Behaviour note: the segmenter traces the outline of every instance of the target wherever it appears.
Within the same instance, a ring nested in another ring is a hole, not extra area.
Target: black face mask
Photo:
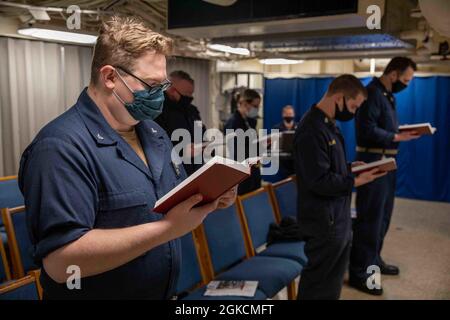
[[[179,94],[180,98],[176,103],[176,105],[182,107],[186,107],[190,106],[194,98],[192,97],[187,96],[183,95],[175,88],[174,88],[177,93]]]
[[[392,93],[397,93],[407,88],[407,85],[402,82],[399,80],[398,80],[392,84]]]
[[[344,104],[343,105],[343,110],[341,111],[337,103],[335,105],[335,119],[339,121],[343,121],[343,122],[352,120],[353,119],[355,115],[348,110],[345,98],[344,96],[343,100]]]
[[[180,100],[178,101],[178,105],[185,107],[186,107],[190,105],[191,105],[192,101],[193,101],[193,97],[183,96],[185,95],[180,95]]]
[[[294,121],[294,117],[283,117],[283,119],[286,123],[290,124]]]

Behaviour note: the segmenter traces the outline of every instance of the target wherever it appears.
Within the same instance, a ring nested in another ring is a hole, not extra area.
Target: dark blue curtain
[[[397,196],[418,199],[450,202],[450,77],[442,76],[432,76],[428,77],[416,77],[407,89],[397,95],[397,110],[400,124],[409,124],[425,122],[429,122],[438,129],[434,136],[425,136],[418,140],[401,144],[398,158],[397,185]],[[296,111],[297,122],[307,110],[322,97],[333,77],[320,78],[265,79],[264,106],[264,128],[269,129],[281,121],[281,109],[288,104],[293,105]],[[349,161],[353,160],[355,156],[355,138],[354,125],[353,121],[346,123],[339,123],[346,141],[346,150]],[[364,84],[368,84],[372,78],[362,78],[361,80]]]

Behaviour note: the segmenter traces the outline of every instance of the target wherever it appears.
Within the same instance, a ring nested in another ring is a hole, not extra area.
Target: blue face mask
[[[128,103],[124,102],[113,90],[113,93],[117,99],[122,103],[133,118],[138,121],[149,120],[153,120],[159,116],[162,113],[163,105],[165,99],[164,95],[164,91],[160,88],[156,89],[133,91],[118,73],[119,76],[124,83],[127,87],[132,93],[134,98],[132,103]]]

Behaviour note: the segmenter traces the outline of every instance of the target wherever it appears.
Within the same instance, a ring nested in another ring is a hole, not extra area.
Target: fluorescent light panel
[[[297,64],[305,62],[302,60],[295,60],[280,58],[274,58],[270,59],[262,59],[258,61],[262,64],[269,65],[282,65]]]
[[[376,60],[372,58],[371,60],[370,58],[370,73],[373,74],[375,73],[376,69]]]
[[[248,49],[244,48],[237,48],[225,45],[219,44],[209,44],[208,47],[209,49],[223,52],[240,55],[250,55],[250,51]]]
[[[69,42],[83,44],[93,44],[96,42],[97,36],[86,34],[71,32],[48,29],[31,27],[32,28],[27,28],[19,29],[18,32],[19,34],[36,38],[48,40]]]

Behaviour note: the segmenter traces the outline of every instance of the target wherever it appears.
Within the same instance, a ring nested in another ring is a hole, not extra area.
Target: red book
[[[405,125],[399,126],[399,131],[402,132],[413,131],[417,132],[418,135],[432,135],[436,132],[437,128],[432,127],[430,123],[419,123],[421,124]]]
[[[367,171],[373,170],[373,169],[377,168],[382,172],[387,172],[392,171],[397,169],[396,162],[394,158],[387,158],[377,161],[366,164],[358,166],[352,168],[352,173],[357,174],[357,175]]]
[[[217,156],[208,162],[177,186],[157,201],[153,209],[154,212],[165,213],[181,202],[198,193],[203,194],[203,200],[199,205],[205,204],[214,201],[230,189],[250,176],[251,172],[251,166],[256,165],[262,158],[250,158],[242,162],[239,162]]]

